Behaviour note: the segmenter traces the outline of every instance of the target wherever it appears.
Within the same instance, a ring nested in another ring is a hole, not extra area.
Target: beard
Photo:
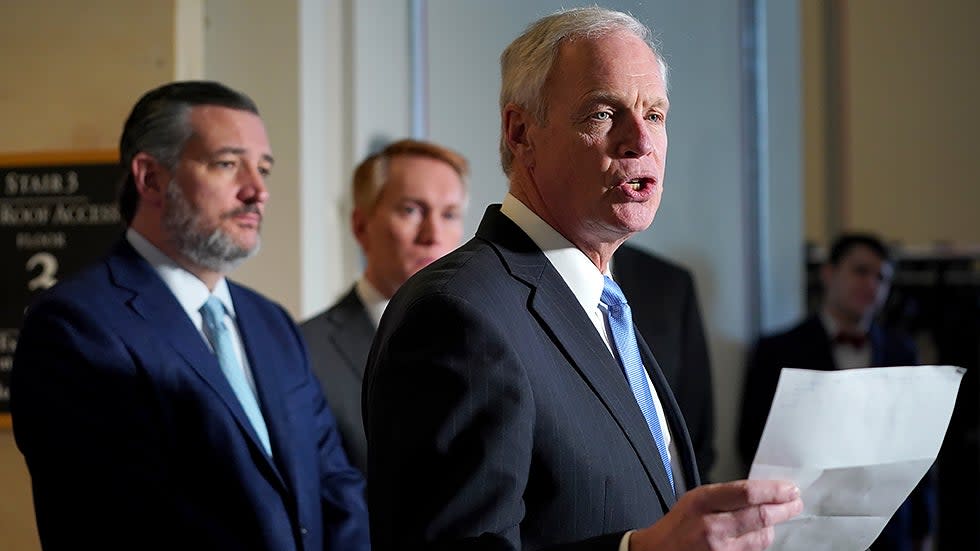
[[[257,235],[255,245],[250,248],[240,246],[218,225],[210,229],[201,217],[201,212],[190,203],[175,180],[171,180],[167,186],[166,193],[167,205],[163,217],[163,226],[168,236],[179,252],[192,262],[211,271],[223,274],[229,273],[248,258],[258,253],[262,241]],[[250,204],[222,215],[221,219],[248,212],[259,212],[257,205]]]

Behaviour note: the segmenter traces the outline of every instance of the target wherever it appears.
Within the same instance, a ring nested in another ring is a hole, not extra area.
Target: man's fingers
[[[729,548],[743,550],[764,550],[773,542],[775,525],[794,517],[802,511],[803,505],[800,499],[784,503],[755,505],[731,512],[722,512],[708,515],[703,518],[703,530],[713,550],[717,544],[727,549],[726,545],[736,541],[739,545]]]
[[[770,481],[737,481],[739,482],[701,486],[685,494],[660,522],[636,532],[631,539],[631,548],[640,549],[678,548],[685,549],[737,549],[745,551],[764,550],[774,539],[774,526],[798,515],[804,508],[798,489],[793,483]]]
[[[747,507],[768,504],[788,503],[799,498],[800,492],[796,485],[787,481],[755,480],[741,480],[733,482],[707,485],[697,488],[688,494],[691,498],[697,500],[698,508],[702,511],[708,513],[714,512],[737,511]]]
[[[803,510],[802,500],[796,499],[790,502],[752,506],[732,513],[735,521],[737,534],[744,534],[756,531],[779,524],[796,516]]]
[[[770,526],[766,528],[752,532],[744,534],[737,539],[739,544],[738,549],[747,550],[765,550],[774,542],[775,536],[774,528]]]

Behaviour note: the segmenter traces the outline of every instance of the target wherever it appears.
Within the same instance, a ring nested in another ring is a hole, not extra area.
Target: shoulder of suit
[[[506,274],[505,264],[499,251],[494,244],[481,240],[471,240],[470,242],[441,258],[414,275],[402,286],[389,303],[388,309],[404,308],[425,297],[437,295],[454,295],[465,300],[469,297],[481,298],[486,285],[477,285],[476,282],[485,281],[489,284],[504,283],[511,278],[501,279],[500,275]],[[497,275],[487,276],[496,272]]]
[[[880,330],[885,342],[889,345],[899,347],[911,351],[915,351],[916,347],[915,342],[911,336],[903,330],[896,328],[888,327],[880,325],[875,326]]]
[[[72,303],[80,305],[103,304],[108,295],[105,293],[112,293],[117,287],[113,285],[112,278],[107,262],[109,257],[104,257],[89,264],[73,274],[59,281],[51,287],[37,294],[30,302],[32,308],[44,303],[52,302],[59,303]]]
[[[235,282],[230,279],[226,279],[233,301],[236,305],[236,312],[239,301],[247,301],[253,306],[264,310],[275,311],[283,315],[292,323],[292,318],[283,305],[263,295],[257,291],[247,286]]]
[[[819,323],[815,316],[809,316],[792,326],[763,336],[759,341],[758,346],[777,346],[789,342],[797,342],[802,339],[810,336],[815,331],[814,322]]]
[[[300,327],[304,329],[311,328],[317,328],[318,331],[328,330],[333,324],[333,322],[341,322],[358,311],[364,311],[364,307],[357,295],[353,287],[352,287],[334,303],[326,309],[315,314],[301,323]]]

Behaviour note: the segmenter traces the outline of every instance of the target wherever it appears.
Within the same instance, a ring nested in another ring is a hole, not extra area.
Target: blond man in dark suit
[[[309,347],[311,364],[336,415],[350,459],[363,473],[366,469],[366,444],[361,416],[361,386],[368,353],[379,321],[388,301],[399,287],[417,271],[458,246],[462,235],[462,218],[467,198],[468,163],[462,155],[445,147],[429,142],[405,139],[393,143],[366,158],[356,169],[352,181],[354,207],[351,218],[352,231],[367,262],[363,274],[344,296],[328,309],[303,323],[301,329]]]

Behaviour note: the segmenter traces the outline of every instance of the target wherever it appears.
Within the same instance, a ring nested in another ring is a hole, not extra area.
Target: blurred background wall
[[[976,153],[976,129],[980,123],[980,110],[975,99],[980,93],[980,81],[975,52],[980,51],[980,4],[970,0],[943,0],[926,5],[912,0],[812,1],[802,1],[804,69],[805,200],[806,238],[816,243],[825,243],[840,229],[860,229],[877,231],[889,239],[917,247],[937,243],[972,245],[980,244],[980,224],[975,213],[980,200],[977,178],[980,159]]]
[[[927,4],[905,0],[767,0],[610,1],[603,5],[631,12],[658,32],[671,69],[670,149],[663,205],[652,227],[632,241],[687,265],[695,274],[714,367],[719,459],[713,478],[728,479],[743,475],[734,456],[734,432],[745,351],[757,334],[789,324],[803,312],[804,240],[823,245],[840,229],[868,229],[908,244],[980,244],[977,176],[980,166],[972,134],[980,124],[975,53],[980,50],[980,4],[969,0],[941,0]],[[449,0],[0,0],[0,154],[114,149],[126,114],[140,93],[169,79],[215,78],[249,93],[261,107],[277,159],[262,252],[234,277],[283,303],[300,320],[330,304],[360,271],[360,259],[348,229],[348,179],[355,162],[387,141],[409,135],[440,141],[461,151],[473,162],[472,199],[465,225],[472,234],[487,204],[500,201],[507,188],[497,158],[499,53],[529,22],[556,9],[589,3],[548,0],[453,1]],[[27,474],[8,427],[0,426],[0,548],[37,550]]]

